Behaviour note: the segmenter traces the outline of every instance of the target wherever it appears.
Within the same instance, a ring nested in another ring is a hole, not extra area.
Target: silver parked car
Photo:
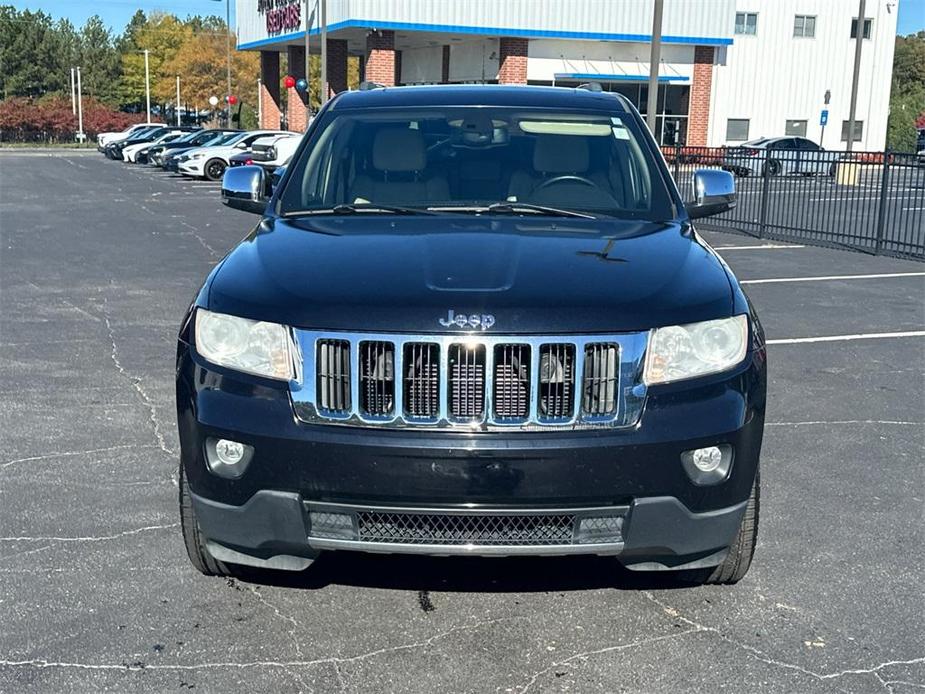
[[[812,175],[817,174],[834,175],[836,166],[842,155],[838,152],[827,151],[807,138],[799,137],[775,137],[756,139],[727,150],[722,163],[723,168],[742,176],[753,175]]]

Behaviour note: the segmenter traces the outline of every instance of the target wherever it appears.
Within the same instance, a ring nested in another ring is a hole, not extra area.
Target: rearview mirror
[[[229,207],[262,215],[265,210],[267,201],[266,188],[266,175],[263,167],[250,165],[239,167],[228,167],[223,175],[221,193],[223,202]]]
[[[716,169],[699,169],[693,175],[692,182],[694,197],[694,201],[686,204],[686,210],[690,219],[692,220],[722,213],[732,209],[736,206],[735,180],[732,174],[724,170]]]

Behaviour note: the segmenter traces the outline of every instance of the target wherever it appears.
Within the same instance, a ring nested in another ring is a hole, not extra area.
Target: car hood
[[[719,258],[684,225],[633,221],[465,217],[395,217],[355,215],[351,216],[264,221],[229,254],[200,295],[199,303],[219,312],[315,329],[420,332],[462,331],[439,323],[449,321],[449,311],[466,316],[488,314],[494,317],[493,333],[563,333],[632,331],[728,316],[734,308],[731,280]]]

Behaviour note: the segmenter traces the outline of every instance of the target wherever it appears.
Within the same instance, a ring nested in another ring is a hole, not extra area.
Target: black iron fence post
[[[888,148],[883,155],[883,160],[879,203],[878,210],[876,231],[875,254],[881,254],[886,219],[887,199],[889,187],[890,161],[892,157],[892,151]]]
[[[680,162],[681,148],[680,144],[675,143],[674,170],[674,179],[680,190],[681,185],[680,180]]]
[[[759,223],[758,234],[758,238],[764,238],[766,231],[767,223],[770,181],[771,177],[767,161],[761,169],[763,178],[761,191]]]

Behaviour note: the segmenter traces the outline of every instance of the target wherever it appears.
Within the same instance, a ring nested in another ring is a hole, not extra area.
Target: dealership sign
[[[299,28],[301,24],[301,12],[302,0],[257,0],[257,12],[265,16],[267,32],[269,36],[277,35],[286,31]]]

